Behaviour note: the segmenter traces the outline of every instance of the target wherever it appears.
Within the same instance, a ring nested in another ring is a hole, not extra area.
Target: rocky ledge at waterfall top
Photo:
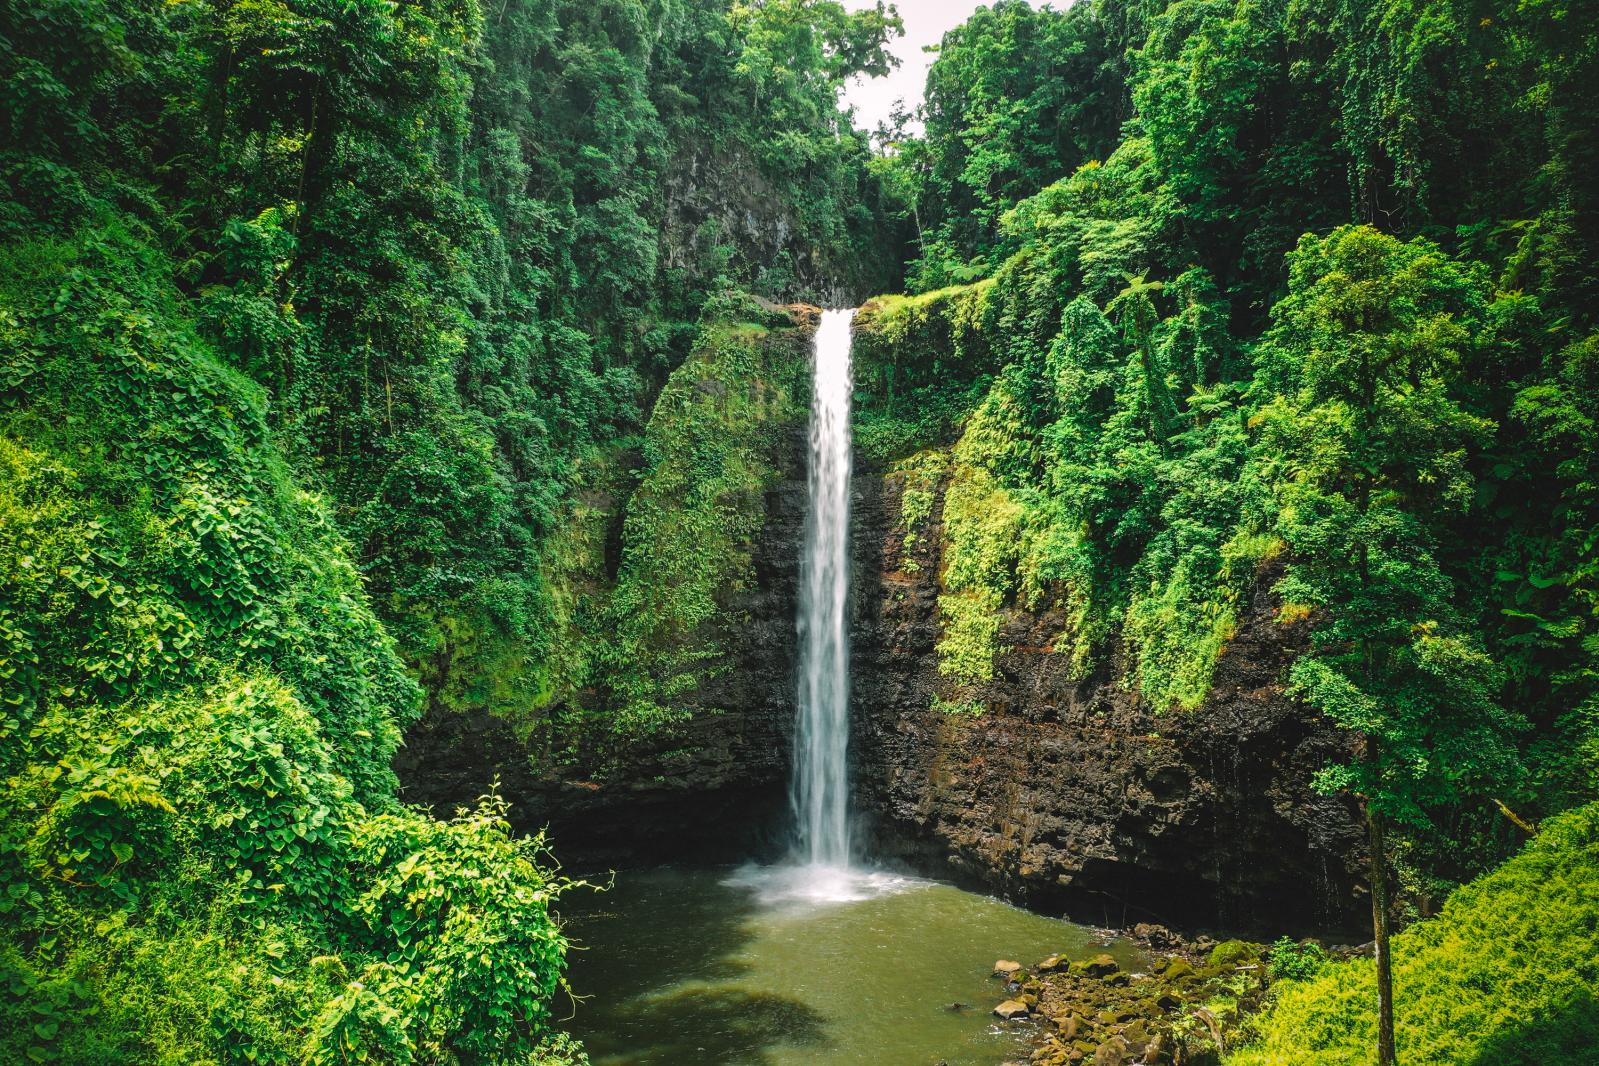
[[[937,683],[943,492],[938,490],[929,525],[908,556],[899,524],[901,478],[864,472],[857,478],[855,672],[856,790],[860,806],[873,815],[873,853],[1095,923],[1120,926],[1148,920],[1222,928],[1353,927],[1362,913],[1361,834],[1349,801],[1315,794],[1304,782],[1338,756],[1345,739],[1282,691],[1286,669],[1307,639],[1307,622],[1280,623],[1270,591],[1277,574],[1263,571],[1201,707],[1158,713],[1123,684],[1116,656],[1088,678],[1073,679],[1066,657],[1047,649],[1065,619],[1048,608],[1005,612],[994,679],[977,691],[981,714],[969,716],[931,709]]]

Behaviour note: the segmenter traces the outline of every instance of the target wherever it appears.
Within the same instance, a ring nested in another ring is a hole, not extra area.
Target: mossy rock
[[[1260,958],[1258,946],[1238,940],[1230,940],[1221,943],[1212,949],[1208,961],[1208,967],[1215,969],[1258,963]]]
[[[1171,960],[1161,972],[1161,979],[1168,982],[1176,982],[1194,976],[1196,971],[1191,962],[1185,958],[1178,957]]]
[[[1104,978],[1119,972],[1119,966],[1110,954],[1101,954],[1083,963],[1083,973],[1088,976]]]

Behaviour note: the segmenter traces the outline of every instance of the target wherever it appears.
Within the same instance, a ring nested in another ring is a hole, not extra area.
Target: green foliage
[[[375,1031],[381,1040],[406,1039],[415,1044],[421,1061],[449,1060],[523,1062],[548,1032],[553,997],[561,983],[566,944],[550,908],[574,884],[543,872],[544,838],[514,836],[507,820],[508,804],[491,796],[478,808],[445,822],[400,812],[377,815],[355,828],[350,843],[358,895],[351,906],[360,933],[356,942],[376,960],[320,1013],[313,1029],[319,1034]]]
[[[899,528],[901,539],[901,567],[907,572],[914,572],[920,568],[914,554],[928,531],[949,467],[949,455],[940,449],[929,449],[894,464],[889,477],[899,482],[901,494],[901,510]]]
[[[1202,272],[1186,272],[1167,287],[1131,273],[1131,265],[1170,246],[1169,199],[1160,194],[1146,143],[1128,141],[1106,165],[1091,165],[1012,211],[1006,227],[1022,246],[987,283],[922,296],[881,300],[863,310],[857,348],[867,389],[857,417],[863,448],[872,459],[957,435],[944,504],[945,561],[941,666],[960,685],[992,678],[1002,611],[1050,603],[1068,620],[1052,644],[1084,675],[1119,630],[1130,641],[1132,678],[1157,705],[1197,705],[1233,628],[1238,604],[1274,543],[1269,533],[1242,524],[1245,511],[1259,506],[1260,484],[1240,475],[1251,457],[1236,386],[1219,376],[1239,371],[1212,286]],[[1123,322],[1121,330],[1089,295],[1063,301],[1063,293],[1086,286]],[[1184,411],[1177,398],[1184,387],[1192,391]]]
[[[3,429],[6,587],[1,614],[19,637],[6,654],[17,696],[9,709],[10,733],[20,736],[50,708],[143,699],[213,678],[221,668],[271,667],[300,693],[336,744],[337,768],[367,800],[389,793],[394,783],[386,765],[417,699],[386,635],[362,604],[361,583],[320,500],[294,484],[267,431],[261,391],[220,364],[184,322],[161,256],[131,234],[114,230],[47,252],[24,246],[7,256],[8,317],[29,339],[29,360],[17,364],[0,408]]]
[[[0,1058],[61,1063],[525,1061],[547,1031],[565,946],[549,906],[567,884],[543,872],[540,841],[513,838],[500,799],[446,823],[396,805],[389,760],[418,699],[322,500],[295,482],[268,428],[262,389],[220,362],[188,318],[168,260],[138,232],[111,223],[67,241],[7,246],[0,271],[6,326],[25,340],[0,392],[0,592],[6,701],[0,723],[0,912],[3,916]]]
[[[1126,86],[1118,62],[1124,43],[1110,13],[1093,3],[1034,8],[1024,0],[998,0],[946,34],[929,74],[922,114],[926,133],[911,138],[901,129],[883,131],[896,148],[889,165],[918,232],[919,258],[910,266],[910,282],[920,292],[981,277],[998,257],[1001,215],[1013,205],[1088,161],[1108,155],[1129,112]]]
[[[879,167],[920,233],[914,285],[974,284],[872,302],[861,314],[859,440],[882,467],[935,444],[957,457],[945,479],[942,665],[965,696],[992,677],[1006,611],[1046,608],[1066,622],[1050,644],[1083,673],[1120,651],[1126,679],[1159,708],[1198,706],[1265,573],[1284,573],[1282,618],[1315,618],[1315,650],[1293,669],[1293,691],[1363,738],[1365,756],[1321,775],[1323,786],[1381,792],[1380,810],[1408,822],[1402,850],[1447,880],[1488,866],[1512,838],[1487,795],[1542,813],[1592,797],[1595,729],[1591,486],[1592,300],[1593,170],[1571,169],[1593,144],[1573,123],[1592,109],[1593,93],[1559,98],[1555,87],[1590,86],[1593,50],[1555,44],[1592,38],[1590,19],[1559,6],[1347,0],[1312,18],[1286,2],[1182,1],[1078,5],[1063,14],[1003,3],[949,36],[934,69],[925,138],[889,130],[895,154]],[[1118,131],[1053,124],[1119,94],[1134,104]],[[928,497],[906,491],[906,527]],[[1050,87],[1041,90],[1034,61],[1053,63]]]
[[[1399,1061],[1512,1065],[1584,1062],[1599,1036],[1599,977],[1592,962],[1599,954],[1591,903],[1599,886],[1599,808],[1589,805],[1544,823],[1538,837],[1506,864],[1453,893],[1437,917],[1421,921],[1394,938],[1395,982],[1398,993],[1397,1032]],[[1228,1057],[1229,1066],[1355,1066],[1371,1062],[1374,1039],[1374,967],[1369,959],[1324,966],[1279,990],[1273,1007],[1259,1022],[1260,1041]]]
[[[781,474],[775,458],[792,427],[803,423],[810,383],[805,335],[793,330],[771,333],[759,325],[710,323],[702,334],[691,357],[673,376],[656,405],[644,437],[642,478],[629,500],[624,526],[621,569],[603,620],[610,639],[606,679],[617,700],[613,729],[644,731],[687,716],[693,694],[711,672],[726,667],[725,642],[738,629],[737,598],[753,584],[755,539],[766,521],[767,491]]]
[[[112,0],[60,5],[4,21],[0,74],[24,87],[0,121],[0,177],[10,194],[0,225],[8,239],[141,227],[151,256],[166,256],[190,317],[224,361],[264,390],[269,421],[299,478],[322,491],[390,633],[440,705],[523,715],[550,698],[550,682],[522,683],[523,665],[558,659],[565,620],[558,576],[546,572],[578,472],[645,421],[641,413],[688,351],[705,301],[738,282],[780,297],[881,284],[894,275],[897,238],[867,166],[868,146],[839,110],[836,91],[848,77],[887,71],[886,42],[900,30],[892,10],[850,11],[830,0],[775,4],[511,0],[485,17],[475,2],[358,3],[334,10],[316,3],[151,5]],[[775,263],[759,229],[781,233]],[[225,502],[196,499],[197,521]]]
[[[984,681],[992,678],[1001,609],[1017,590],[1017,574],[1023,534],[1024,509],[994,476],[991,465],[996,449],[1005,443],[1000,435],[986,432],[1006,398],[997,387],[976,415],[955,451],[944,504],[945,544],[940,607],[943,625],[938,647],[940,672],[962,682]]]
[[[951,701],[935,695],[930,702],[930,709],[938,713],[956,717],[975,718],[980,716],[983,711],[983,705],[975,700],[967,700]]]
[[[669,376],[643,432],[585,456],[562,521],[541,547],[540,571],[549,608],[549,654],[529,665],[513,642],[501,640],[490,670],[468,670],[450,660],[438,674],[424,673],[437,699],[452,707],[483,706],[508,721],[542,765],[578,765],[600,777],[629,742],[680,725],[697,712],[716,713],[701,703],[707,684],[731,666],[727,655],[743,621],[737,610],[756,581],[756,548],[768,518],[769,492],[792,465],[795,434],[805,421],[809,392],[809,331],[787,310],[731,291],[713,300],[689,358]],[[456,647],[495,631],[456,626],[447,632]]]
[[[856,319],[852,357],[859,394],[855,433],[860,449],[870,460],[885,462],[948,440],[961,419],[977,404],[998,365],[985,333],[984,310],[989,285],[950,288],[914,297],[881,297],[862,307]]]
[[[1287,936],[1282,936],[1272,947],[1270,953],[1269,973],[1273,981],[1303,981],[1314,977],[1327,962],[1328,957],[1324,949],[1314,941],[1298,942]]]
[[[1312,651],[1293,664],[1292,685],[1309,704],[1363,738],[1364,753],[1352,764],[1324,769],[1319,783],[1329,790],[1349,789],[1385,816],[1424,826],[1427,806],[1457,801],[1470,788],[1514,786],[1518,766],[1509,742],[1517,720],[1496,702],[1503,680],[1490,657],[1456,621],[1453,592],[1431,549],[1437,525],[1471,501],[1472,487],[1464,459],[1495,427],[1465,410],[1449,389],[1450,372],[1459,366],[1481,305],[1480,282],[1423,241],[1403,243],[1361,226],[1304,241],[1291,259],[1291,292],[1274,310],[1275,327],[1261,353],[1261,380],[1280,393],[1261,413],[1270,465],[1280,471],[1278,529],[1294,559],[1278,591],[1286,601],[1326,611]]]

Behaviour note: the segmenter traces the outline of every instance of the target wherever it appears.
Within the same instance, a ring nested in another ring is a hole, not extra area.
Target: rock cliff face
[[[874,292],[893,290],[900,278],[898,234],[884,233],[884,243],[859,249],[842,240],[818,240],[816,233],[808,232],[798,204],[792,203],[744,150],[729,146],[713,150],[701,147],[679,154],[663,183],[662,259],[665,266],[694,274],[715,259],[715,247],[725,243],[734,248],[739,271],[757,281],[757,289],[782,298],[812,300],[831,307],[855,306]]]
[[[1212,693],[1198,710],[1158,713],[1116,682],[1122,671],[1114,660],[1086,679],[1071,678],[1065,657],[1047,650],[1064,623],[1049,610],[1011,612],[1005,620],[995,678],[978,695],[985,709],[974,717],[930,709],[937,676],[940,497],[927,532],[917,538],[912,573],[903,569],[904,545],[893,517],[900,514],[899,481],[864,473],[857,478],[854,719],[858,804],[870,819],[876,854],[1000,891],[1036,906],[1064,909],[1084,920],[1116,924],[1147,920],[1226,927],[1340,927],[1358,924],[1360,833],[1347,803],[1314,794],[1304,782],[1336,753],[1341,739],[1281,693],[1284,671],[1306,638],[1305,623],[1279,624],[1269,592],[1274,575],[1262,574],[1249,609],[1217,669]]]
[[[1282,694],[1282,676],[1306,638],[1306,623],[1279,624],[1269,591],[1276,575],[1265,572],[1216,673],[1212,693],[1198,710],[1159,713],[1119,683],[1123,670],[1114,655],[1090,678],[1072,678],[1065,656],[1047,650],[1064,623],[1050,608],[1006,614],[995,678],[976,693],[984,711],[973,717],[931,709],[936,688],[942,493],[916,543],[909,572],[899,523],[902,482],[858,465],[854,520],[853,740],[857,806],[875,855],[1107,925],[1145,920],[1235,928],[1356,927],[1361,919],[1361,835],[1347,803],[1313,794],[1305,782],[1337,753],[1342,738]],[[780,474],[765,490],[750,579],[720,607],[739,623],[723,642],[728,661],[685,700],[697,709],[690,722],[596,760],[550,759],[528,749],[505,722],[485,712],[432,708],[412,730],[397,765],[409,799],[446,809],[475,799],[497,778],[523,828],[550,827],[557,856],[571,869],[776,856],[787,834],[786,788],[794,713],[795,607],[805,505],[806,429],[798,420],[776,434],[766,459]],[[624,501],[610,500],[597,509],[620,515]]]

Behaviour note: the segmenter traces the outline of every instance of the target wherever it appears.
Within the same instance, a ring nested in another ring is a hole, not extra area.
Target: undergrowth
[[[1592,902],[1599,897],[1599,805],[1590,805],[1549,820],[1521,853],[1490,873],[1455,891],[1437,916],[1416,923],[1393,939],[1398,1061],[1459,1066],[1582,1066],[1599,1046],[1599,927]],[[1367,1066],[1376,1044],[1375,969],[1370,959],[1319,966],[1306,980],[1279,983],[1274,1006],[1258,1021],[1259,1040],[1227,1058],[1228,1066]]]

